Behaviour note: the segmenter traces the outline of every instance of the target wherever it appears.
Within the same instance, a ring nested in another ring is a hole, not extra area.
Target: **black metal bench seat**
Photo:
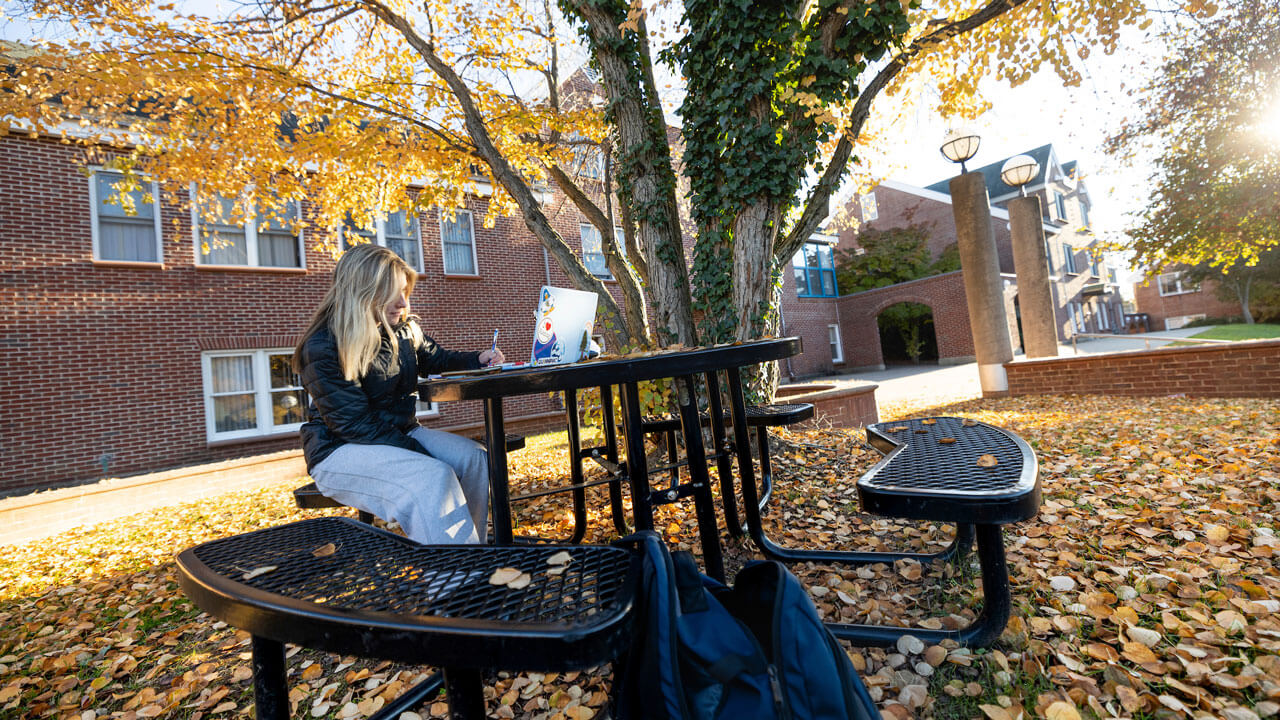
[[[889,645],[908,632],[929,643],[949,638],[968,645],[985,646],[996,640],[1008,620],[1011,603],[1001,526],[1035,517],[1042,500],[1036,458],[1030,447],[1018,436],[995,426],[955,417],[936,417],[873,424],[866,427],[867,442],[885,456],[856,482],[860,503],[865,511],[896,518],[955,523],[956,535],[951,545],[939,553],[871,552],[840,550],[804,550],[777,546],[764,533],[759,512],[753,512],[754,484],[744,472],[743,490],[749,534],[767,556],[786,562],[846,563],[851,564],[889,563],[908,558],[926,562],[962,558],[975,536],[983,580],[984,604],[981,616],[967,627],[959,630],[939,630],[830,623],[833,634],[861,645]]]
[[[202,610],[251,633],[257,718],[279,720],[288,717],[284,642],[339,653],[443,668],[443,681],[454,718],[484,718],[482,670],[561,671],[590,668],[616,658],[628,645],[635,584],[631,553],[608,546],[425,546],[348,518],[325,516],[204,543],[178,555],[179,582],[187,596]],[[394,718],[431,698],[442,682],[434,677],[383,708],[375,717]],[[531,576],[528,586],[516,589],[488,582],[495,569],[516,568]],[[557,575],[546,560],[562,550],[572,559]]]

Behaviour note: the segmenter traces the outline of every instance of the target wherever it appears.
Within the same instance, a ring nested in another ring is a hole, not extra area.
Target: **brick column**
[[[1008,206],[1011,223],[1011,233],[1026,358],[1055,357],[1058,352],[1056,325],[1048,273],[1040,197],[1034,196],[1013,199]]]
[[[997,251],[992,231],[989,201],[983,176],[979,173],[965,173],[951,180],[949,184],[956,224],[958,245],[967,302],[982,390],[985,397],[1008,395],[1008,380],[1003,364],[1014,358],[1004,309],[1002,288]]]

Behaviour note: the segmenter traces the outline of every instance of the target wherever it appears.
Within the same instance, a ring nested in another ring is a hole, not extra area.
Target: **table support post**
[[[262,720],[288,720],[290,714],[286,678],[286,664],[284,643],[255,635],[251,639],[252,665],[253,674],[256,717]]]
[[[714,502],[711,492],[696,391],[696,379],[692,376],[681,376],[676,382],[689,473],[692,485],[700,539],[703,550],[703,560],[707,575],[721,582],[725,582],[725,574]]]
[[[616,428],[613,411],[613,391],[612,386],[604,385],[599,388],[603,415],[604,442],[606,458],[616,466],[619,462]],[[615,528],[621,537],[629,534],[629,529],[625,518],[621,482],[611,482],[608,487],[611,507],[611,514]]]
[[[644,448],[644,436],[637,381],[622,384],[622,408],[624,416],[624,430],[627,459],[627,470],[631,485],[633,512],[637,529],[653,530],[653,512],[649,497],[648,471]]]
[[[571,484],[576,487],[571,491],[575,524],[572,536],[566,541],[570,544],[579,544],[585,536],[587,521],[585,489],[581,486],[584,480],[582,465],[583,458],[576,388],[564,391],[566,407],[567,435],[571,461],[570,471]]]
[[[833,623],[827,623],[828,629],[838,638],[845,639],[858,646],[891,646],[903,635],[915,636],[927,644],[935,644],[947,638],[969,647],[986,647],[995,642],[1005,628],[1011,613],[1011,594],[1002,534],[1000,525],[975,525],[978,555],[981,568],[983,592],[983,607],[979,616],[966,627],[956,630],[935,630],[920,628]]]
[[[510,545],[513,541],[512,519],[508,479],[508,471],[502,401],[501,397],[484,399],[484,407],[486,439],[492,507],[492,519],[494,542],[498,545]]]
[[[486,717],[483,693],[483,680],[481,671],[472,669],[446,668],[443,670],[446,693],[450,711],[450,717],[454,720],[482,720]]]
[[[727,452],[727,446],[720,386],[716,372],[711,371],[704,374],[708,392],[710,421],[712,435],[713,451],[717,459],[717,471],[727,528],[732,537],[740,537],[743,533],[743,525],[738,513],[732,477],[731,465]]]

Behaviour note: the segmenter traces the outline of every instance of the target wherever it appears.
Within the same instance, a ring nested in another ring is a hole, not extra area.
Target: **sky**
[[[1108,238],[1121,233],[1131,220],[1126,217],[1147,207],[1147,166],[1130,167],[1102,151],[1103,142],[1125,116],[1141,110],[1133,91],[1160,62],[1166,49],[1154,36],[1154,25],[1148,34],[1133,29],[1123,39],[1116,53],[1110,57],[1095,51],[1086,62],[1076,64],[1085,78],[1078,87],[1066,87],[1051,69],[1046,68],[1015,89],[989,81],[983,91],[993,106],[984,116],[973,121],[946,121],[935,113],[918,112],[912,120],[897,129],[889,144],[900,157],[891,179],[922,187],[958,175],[959,166],[945,159],[938,150],[949,127],[958,124],[975,130],[982,139],[977,155],[966,164],[972,170],[1052,142],[1060,162],[1078,161],[1078,170],[1091,198],[1090,218],[1097,233]],[[1127,258],[1113,253],[1107,260],[1118,269],[1125,296],[1132,296],[1131,283],[1142,279],[1142,275],[1127,268]]]

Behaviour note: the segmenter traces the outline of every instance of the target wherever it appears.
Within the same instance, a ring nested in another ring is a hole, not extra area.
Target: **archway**
[[[886,365],[904,364],[937,363],[939,356],[932,309],[926,304],[910,302],[899,302],[884,308],[876,317],[883,360]]]

